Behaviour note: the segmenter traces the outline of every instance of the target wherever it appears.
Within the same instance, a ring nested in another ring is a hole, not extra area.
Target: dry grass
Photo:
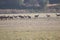
[[[0,40],[60,40],[60,31],[38,31],[40,32],[35,31],[31,32],[32,31],[25,31],[23,32],[19,31],[15,31],[11,30],[13,31],[7,30],[0,30]]]
[[[4,21],[5,20],[0,21],[0,40],[60,40],[60,19],[58,18],[59,19],[55,18],[41,18],[39,19],[19,19],[15,20],[17,19],[13,20],[6,20]]]

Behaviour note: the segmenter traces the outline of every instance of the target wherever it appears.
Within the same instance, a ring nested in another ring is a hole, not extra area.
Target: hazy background
[[[60,13],[60,0],[0,0],[0,9],[17,9],[22,10],[22,8],[24,12],[25,11],[29,13],[30,12],[38,12],[39,13],[44,11],[45,13],[46,11],[49,12],[57,13],[56,12]],[[28,12],[28,10],[29,10],[29,11]],[[49,11],[47,11],[47,10],[48,10]]]

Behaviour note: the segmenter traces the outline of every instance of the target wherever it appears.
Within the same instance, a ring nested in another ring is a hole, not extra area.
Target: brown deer
[[[40,15],[35,15],[35,18],[38,18],[39,16]]]
[[[47,14],[46,16],[49,17],[51,16]]]
[[[31,16],[28,16],[28,18],[31,18]]]
[[[60,14],[55,14],[58,16],[60,16]]]
[[[24,18],[24,16],[20,16],[22,15],[18,16],[20,18]]]

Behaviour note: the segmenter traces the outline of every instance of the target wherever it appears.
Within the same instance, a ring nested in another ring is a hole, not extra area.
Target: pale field
[[[0,40],[60,40],[60,18],[56,18],[52,17],[53,18],[49,17],[51,18],[41,18],[37,19],[39,18],[35,19],[36,18],[28,19],[22,19],[8,20],[4,20],[0,21]]]

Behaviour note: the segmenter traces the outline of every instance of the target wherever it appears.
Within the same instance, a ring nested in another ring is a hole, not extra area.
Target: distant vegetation
[[[3,8],[8,9],[18,9],[24,7],[22,8],[27,7],[31,7],[29,8],[33,7],[32,8],[36,7],[40,7],[43,8],[46,4],[48,1],[48,0],[0,0],[0,9],[5,9]],[[60,0],[49,0],[49,4],[50,3],[58,3],[56,2],[60,3]]]
[[[8,9],[9,11],[12,11],[10,10],[9,9],[16,9],[17,11],[14,11],[14,13],[18,12],[18,9],[19,10],[23,10],[23,12],[31,12],[29,13],[34,12],[32,13],[36,12],[40,13],[41,12],[55,12],[53,13],[58,12],[60,11],[60,5],[58,6],[52,7],[48,7],[50,8],[45,9],[48,2],[51,3],[56,3],[54,4],[59,3],[60,3],[60,0],[54,0],[56,1],[52,0],[0,0],[0,9],[4,9]],[[5,13],[9,13],[10,12],[5,12]],[[0,10],[0,14],[2,11]],[[22,13],[21,11],[20,13]]]

